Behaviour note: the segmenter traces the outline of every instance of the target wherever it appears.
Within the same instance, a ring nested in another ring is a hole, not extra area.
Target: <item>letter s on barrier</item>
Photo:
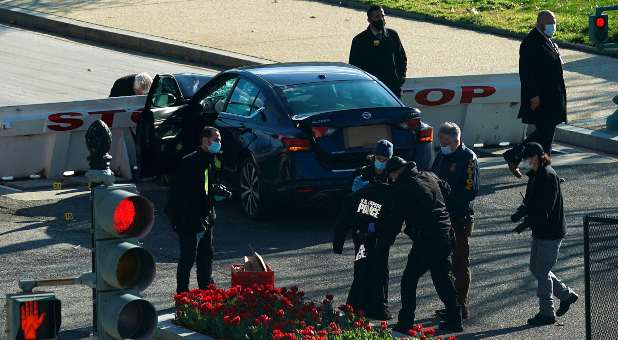
[[[63,113],[57,113],[49,115],[48,118],[49,121],[58,124],[48,124],[48,129],[55,131],[66,131],[76,129],[82,126],[84,122],[81,118],[69,118],[72,117],[80,117],[83,115],[78,112],[65,112]]]
[[[473,98],[479,98],[486,97],[490,96],[496,92],[495,87],[489,86],[462,86],[462,94],[460,104],[467,104],[471,103]],[[482,92],[476,92],[476,90],[482,90]]]
[[[449,102],[453,99],[455,95],[454,91],[449,89],[435,88],[425,89],[417,93],[415,97],[415,101],[419,104],[426,106],[436,106],[444,104]],[[441,92],[441,97],[437,100],[429,100],[428,97],[431,92]]]

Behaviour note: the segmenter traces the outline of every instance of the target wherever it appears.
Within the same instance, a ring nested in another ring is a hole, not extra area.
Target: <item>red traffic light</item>
[[[116,207],[114,211],[113,219],[114,227],[117,233],[121,235],[126,234],[131,228],[135,220],[136,211],[134,202],[133,202],[130,197],[122,200]]]
[[[595,26],[600,29],[605,28],[607,24],[607,22],[606,18],[601,16],[602,17],[597,17],[594,22],[595,22]]]

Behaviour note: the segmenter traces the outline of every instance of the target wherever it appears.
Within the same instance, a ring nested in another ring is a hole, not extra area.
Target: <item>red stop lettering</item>
[[[462,86],[462,95],[460,103],[465,104],[471,103],[473,98],[477,98],[486,97],[490,96],[496,92],[496,88],[489,86]]]
[[[450,102],[454,98],[455,94],[454,90],[437,88],[433,88],[431,89],[426,89],[421,91],[416,94],[415,98],[416,102],[422,105],[427,106],[435,106],[444,104]],[[431,92],[441,92],[441,97],[437,100],[429,100],[428,97]]]
[[[114,115],[115,113],[126,112],[125,110],[121,109],[117,110],[111,110],[101,111],[89,112],[89,115],[95,115],[100,114],[101,116],[101,120],[106,123],[109,128],[111,129],[113,125],[113,121]]]
[[[64,113],[56,113],[48,116],[49,121],[58,124],[52,124],[48,125],[48,129],[55,131],[66,131],[76,129],[83,125],[83,120],[80,118],[69,118],[72,117],[80,117],[83,115],[78,112],[66,112]]]

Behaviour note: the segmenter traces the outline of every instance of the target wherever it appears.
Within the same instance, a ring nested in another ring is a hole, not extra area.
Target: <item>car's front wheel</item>
[[[261,183],[257,167],[253,161],[249,159],[242,164],[240,176],[240,189],[239,191],[242,208],[244,213],[251,218],[257,218],[262,215],[264,208],[264,202],[261,187]]]

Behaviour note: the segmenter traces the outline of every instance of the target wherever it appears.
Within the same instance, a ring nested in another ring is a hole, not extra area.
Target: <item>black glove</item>
[[[343,243],[341,242],[333,242],[332,247],[333,245],[333,253],[338,254],[342,254],[343,250]]]
[[[512,232],[516,232],[516,233],[520,234],[527,229],[530,228],[527,218],[525,218],[522,222],[513,229]]]
[[[232,197],[232,192],[227,189],[223,184],[214,184],[212,188],[212,193],[215,200],[218,201]]]

